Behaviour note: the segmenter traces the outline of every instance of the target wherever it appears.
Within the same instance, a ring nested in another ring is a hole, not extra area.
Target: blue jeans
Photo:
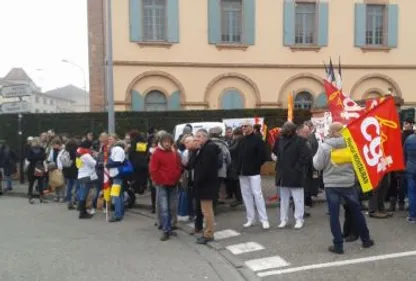
[[[90,189],[93,188],[94,184],[93,182],[80,182],[80,184],[79,197],[80,201],[86,201],[87,198],[89,193]]]
[[[12,190],[12,176],[7,176],[3,174],[3,179],[2,179],[5,185],[6,190]]]
[[[367,227],[365,218],[361,211],[361,207],[359,199],[358,191],[355,186],[347,188],[325,188],[326,196],[328,204],[330,222],[330,226],[333,237],[333,245],[339,249],[343,249],[343,237],[340,224],[339,217],[341,200],[344,199],[353,218],[354,223],[356,223],[357,232],[363,242],[367,242],[370,238],[369,231]]]
[[[407,171],[406,175],[407,185],[407,189],[409,206],[409,210],[408,217],[414,219],[416,219],[416,174],[414,173],[408,173]]]
[[[65,181],[66,187],[67,185],[67,190],[66,201],[70,203],[74,203],[72,201],[72,193],[75,185],[75,197],[78,202],[80,200],[79,195],[80,186],[79,182],[75,179],[66,178]]]
[[[115,185],[120,185],[121,189],[120,194],[119,196],[112,196],[112,202],[114,205],[115,210],[114,213],[114,217],[120,219],[124,216],[124,194],[122,186],[123,181],[122,180],[122,179],[117,178],[113,178],[112,180],[112,184]]]
[[[176,204],[177,193],[177,189],[176,187],[172,187],[156,186],[157,192],[157,201],[159,213],[162,221],[162,231],[166,233],[168,233],[172,231],[172,227],[171,223],[172,219],[172,213],[171,211],[174,204]]]

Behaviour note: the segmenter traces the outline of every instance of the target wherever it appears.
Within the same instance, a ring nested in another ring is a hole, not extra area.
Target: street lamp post
[[[77,64],[71,61],[64,59],[63,58],[62,62],[70,64],[74,66],[82,71],[83,79],[83,89],[85,92],[85,111],[88,112],[88,103],[87,101],[88,95],[86,87],[86,73],[84,69],[84,68]]]
[[[107,101],[108,123],[108,129],[109,133],[115,133],[115,124],[114,101],[114,97],[113,90],[114,92],[113,77],[113,56],[112,51],[113,53],[112,42],[112,9],[111,0],[106,0],[106,17],[105,21],[106,25],[106,42],[105,46],[106,56],[106,91]]]
[[[25,157],[23,139],[22,124],[22,120],[23,116],[20,112],[18,115],[18,135],[19,151],[20,165],[19,163],[20,175],[20,183],[23,184],[24,184],[25,177],[24,176],[24,161]]]

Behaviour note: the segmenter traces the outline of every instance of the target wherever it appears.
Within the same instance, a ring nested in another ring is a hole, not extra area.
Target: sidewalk
[[[277,190],[274,183],[275,181],[274,177],[270,176],[262,176],[262,187],[263,195],[266,200],[268,206],[275,206],[275,201],[268,202],[268,198],[275,196]],[[26,198],[28,190],[28,182],[22,185],[17,181],[13,181],[13,191],[4,191],[4,196],[22,197]],[[150,191],[146,191],[143,195],[139,195],[136,200],[136,208],[149,209],[151,208],[151,200]],[[313,201],[322,201],[326,199],[319,197]],[[52,198],[53,194],[47,196]]]

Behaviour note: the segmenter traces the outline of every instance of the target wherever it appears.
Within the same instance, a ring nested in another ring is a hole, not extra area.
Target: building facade
[[[416,97],[413,93],[413,80],[416,75],[416,57],[412,54],[416,48],[416,41],[411,31],[416,1],[400,0],[345,0],[339,1],[317,0],[120,0],[112,2],[113,32],[114,87],[116,110],[150,111],[155,110],[269,108],[286,107],[289,93],[294,93],[296,108],[320,108],[326,106],[326,96],[323,89],[324,65],[332,57],[335,67],[342,60],[343,89],[357,100],[389,94],[401,97],[408,106],[416,105]],[[93,0],[89,2],[90,52],[90,69],[102,69],[91,73],[90,94],[93,111],[104,110],[103,84],[93,83],[102,80],[104,69],[104,47],[104,24],[97,24],[104,13],[101,0]]]
[[[33,95],[23,97],[22,100],[30,104],[29,113],[55,113],[74,112],[78,111],[76,106],[76,101],[73,100],[70,95],[65,96],[61,96],[52,91],[44,93],[42,92],[40,86],[39,88],[22,68],[13,68],[5,77],[0,79],[0,90],[1,87],[19,84],[23,84],[28,85],[31,89]],[[20,100],[17,98],[4,98],[0,95],[0,107],[2,103],[13,102],[17,102]],[[85,104],[85,97],[82,103]],[[6,113],[12,113],[11,111]]]

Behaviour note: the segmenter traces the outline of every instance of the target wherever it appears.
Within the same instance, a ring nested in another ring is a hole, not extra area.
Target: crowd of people
[[[215,229],[214,219],[217,205],[224,203],[219,197],[221,186],[225,187],[231,208],[243,204],[246,211],[246,220],[243,225],[245,229],[251,227],[258,221],[265,231],[270,228],[265,199],[262,192],[261,167],[270,158],[276,162],[276,182],[280,212],[279,228],[289,227],[289,210],[293,207],[294,229],[302,229],[309,214],[306,210],[313,205],[313,197],[323,190],[326,195],[329,218],[333,241],[328,251],[338,254],[344,253],[343,243],[356,241],[360,238],[364,249],[374,245],[363,214],[362,200],[366,195],[362,194],[350,159],[335,157],[336,153],[346,149],[346,144],[341,133],[344,126],[336,122],[331,124],[327,137],[322,141],[317,139],[312,122],[308,121],[298,126],[291,122],[285,122],[269,156],[258,126],[246,120],[237,129],[227,128],[225,132],[219,127],[194,131],[191,125],[185,126],[182,134],[177,141],[169,132],[152,129],[145,134],[133,130],[120,139],[114,134],[102,133],[96,141],[91,132],[82,137],[70,137],[64,134],[58,136],[51,130],[36,137],[29,137],[25,153],[25,169],[28,181],[28,198],[30,205],[35,203],[34,188],[39,195],[39,203],[46,203],[45,194],[53,189],[55,202],[66,202],[69,210],[78,209],[80,219],[89,219],[96,213],[99,197],[103,197],[104,210],[113,210],[109,222],[118,222],[123,219],[125,206],[133,205],[136,196],[144,193],[146,189],[150,189],[152,212],[157,214],[157,225],[161,231],[161,240],[165,241],[174,236],[179,216],[194,222],[194,234],[199,234],[196,243],[205,244],[213,240]],[[379,186],[369,197],[368,217],[382,219],[391,217],[398,207],[399,212],[405,210],[406,195],[409,203],[407,222],[416,224],[416,136],[413,131],[414,121],[407,119],[404,123],[403,142],[407,171],[386,174]],[[0,166],[6,190],[12,190],[11,176],[16,172],[17,157],[6,144],[0,142]],[[339,218],[341,204],[345,211],[345,221],[342,229]],[[391,204],[385,209],[386,200]]]

